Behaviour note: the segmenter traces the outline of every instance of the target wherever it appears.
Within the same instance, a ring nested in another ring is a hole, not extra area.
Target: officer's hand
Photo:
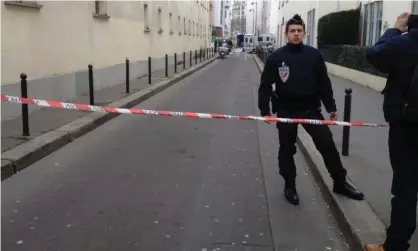
[[[330,115],[330,120],[334,121],[338,120],[338,113],[336,112],[331,112]]]
[[[394,27],[395,28],[399,29],[402,33],[407,32],[408,28],[407,25],[408,19],[411,13],[405,12],[398,16],[396,21]]]
[[[263,121],[268,124],[270,124],[274,122],[272,121],[266,120]],[[264,116],[265,119],[271,118],[270,117],[270,116]]]

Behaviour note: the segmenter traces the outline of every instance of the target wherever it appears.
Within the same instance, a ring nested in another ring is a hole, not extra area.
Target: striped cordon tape
[[[139,109],[131,109],[95,106],[83,104],[69,103],[54,101],[41,100],[41,99],[26,98],[1,94],[1,98],[2,102],[33,105],[55,108],[64,109],[98,112],[141,115],[164,116],[175,116],[191,118],[221,119],[240,120],[255,120],[271,122],[304,124],[325,125],[341,126],[362,127],[388,127],[384,124],[380,124],[357,122],[349,122],[325,120],[301,119],[267,117],[247,116],[237,116],[221,114],[198,113],[188,112],[162,111]]]

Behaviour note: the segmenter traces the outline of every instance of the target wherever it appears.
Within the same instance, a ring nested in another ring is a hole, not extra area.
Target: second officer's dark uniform
[[[317,49],[301,44],[289,44],[275,51],[268,57],[261,79],[258,104],[262,116],[271,116],[270,109],[270,99],[273,104],[273,110],[277,117],[286,118],[324,119],[321,113],[321,100],[328,112],[336,112],[336,107],[331,84],[323,57]],[[343,166],[340,157],[333,140],[332,134],[328,126],[302,124],[312,138],[316,147],[323,157],[326,166],[334,182],[334,192],[341,194],[354,199],[363,199],[363,194],[346,182],[346,171]],[[280,145],[278,158],[280,173],[285,180],[285,195],[288,201],[295,205],[299,204],[299,198],[296,189],[296,169],[293,156],[296,152],[297,124],[277,123]],[[271,85],[275,83],[276,87],[274,93]]]

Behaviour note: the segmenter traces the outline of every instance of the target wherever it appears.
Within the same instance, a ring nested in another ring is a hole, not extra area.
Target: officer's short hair
[[[408,31],[412,29],[417,29],[418,27],[418,15],[411,14],[408,19],[407,27],[408,25]]]
[[[299,14],[295,14],[291,19],[290,18],[286,24],[286,32],[288,32],[289,26],[292,25],[302,25],[304,32],[305,30],[305,24],[303,20]]]

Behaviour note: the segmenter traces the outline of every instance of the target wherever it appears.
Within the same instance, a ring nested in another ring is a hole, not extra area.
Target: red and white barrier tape
[[[110,107],[92,106],[90,105],[52,101],[28,98],[24,98],[16,96],[12,96],[1,94],[1,98],[2,102],[16,103],[21,104],[35,105],[45,107],[86,111],[99,112],[142,115],[165,116],[177,116],[191,118],[221,119],[242,120],[254,120],[274,122],[285,123],[310,124],[319,125],[349,126],[356,127],[388,127],[384,124],[380,124],[357,122],[349,122],[325,120],[298,119],[266,117],[248,116],[236,116],[221,114],[198,113],[186,112],[164,111],[137,109],[114,108]]]

